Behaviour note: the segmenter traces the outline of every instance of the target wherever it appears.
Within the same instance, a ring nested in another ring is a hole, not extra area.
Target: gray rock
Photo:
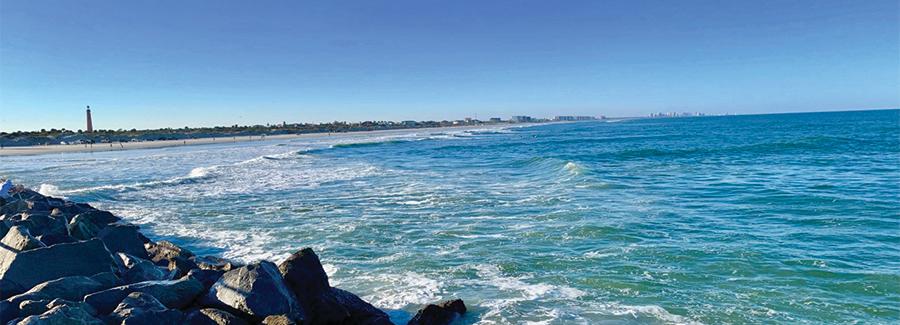
[[[206,270],[214,270],[229,271],[240,266],[226,259],[218,257],[212,256],[195,256],[190,259],[201,269]]]
[[[279,265],[279,269],[284,277],[285,281],[296,295],[301,305],[309,316],[308,323],[313,324],[390,324],[388,315],[349,292],[330,287],[327,276],[318,257],[311,248],[304,248],[291,256]]]
[[[186,276],[195,278],[200,281],[204,285],[205,291],[208,291],[212,286],[216,282],[221,278],[225,271],[217,270],[212,270],[194,269],[190,270]]]
[[[11,256],[23,251],[25,251],[37,248],[46,247],[42,242],[32,236],[28,228],[21,226],[12,226],[0,242],[0,264],[6,256]]]
[[[109,288],[117,286],[122,285],[122,281],[114,274],[111,272],[106,272],[97,274],[90,276],[91,280],[92,279],[103,285],[105,288]]]
[[[47,246],[51,246],[56,244],[65,243],[70,243],[78,241],[70,236],[69,236],[67,232],[57,233],[46,233],[42,235],[35,237],[42,242]]]
[[[28,211],[28,203],[23,200],[13,200],[15,201],[8,202],[1,207],[0,208],[0,215],[5,215],[9,216]]]
[[[97,235],[104,243],[110,252],[115,253],[122,252],[143,259],[148,259],[149,257],[143,243],[138,235],[138,227],[130,224],[116,223],[108,225],[100,231]]]
[[[0,280],[10,281],[21,288],[30,288],[40,283],[67,276],[83,275],[88,276],[100,273],[114,271],[116,267],[110,254],[100,240],[95,239],[71,243],[66,243],[23,251],[0,260]]]
[[[195,310],[191,312],[186,316],[183,325],[245,325],[249,323],[223,310],[211,308],[202,308],[204,309]]]
[[[292,320],[288,316],[284,315],[274,315],[272,316],[267,316],[262,322],[263,325],[296,325],[297,323]]]
[[[180,247],[168,241],[161,241],[154,243],[148,243],[144,245],[151,261],[160,266],[169,266],[169,261],[178,258],[189,259],[195,255],[188,250]]]
[[[174,273],[158,266],[148,260],[139,258],[134,256],[123,253],[118,253],[117,256],[123,268],[122,275],[122,280],[128,284],[148,281],[171,280],[173,277]]]
[[[180,323],[183,316],[182,312],[176,310],[168,309],[156,299],[152,296],[141,292],[133,292],[123,299],[112,313],[107,318],[107,322],[112,322],[120,324],[128,324],[132,325],[143,324],[176,324]]]
[[[185,279],[162,281],[146,281],[112,288],[87,295],[84,299],[85,302],[93,307],[101,314],[106,314],[113,310],[125,297],[134,292],[141,292],[152,296],[168,308],[180,309],[189,306],[203,291],[204,287],[198,280],[191,278],[183,278]]]
[[[0,239],[1,239],[6,235],[10,228],[10,226],[5,219],[0,219]]]
[[[18,306],[8,301],[2,300],[4,301],[0,301],[0,324],[6,324],[15,318],[19,317],[19,311]]]
[[[19,303],[18,307],[19,313],[19,317],[25,317],[33,315],[39,315],[45,313],[50,309],[46,306],[50,303],[50,300],[24,300]]]
[[[96,237],[101,230],[111,223],[114,223],[120,220],[119,218],[106,211],[96,210],[86,212],[77,214],[71,220],[67,226],[69,235],[75,239],[84,240]]]
[[[192,270],[195,269],[200,269],[192,260],[181,257],[176,257],[170,260],[169,259],[168,269],[174,273],[173,278],[179,278],[184,276]]]
[[[0,279],[0,299],[5,299],[11,296],[25,291],[25,289],[13,282],[9,280],[4,279]]]
[[[299,321],[305,319],[305,314],[292,293],[285,284],[277,268],[272,262],[263,261],[226,272],[210,289],[207,295],[203,298],[202,303],[207,306],[220,308],[239,313],[258,322],[272,315],[288,315],[292,320]]]
[[[415,316],[406,325],[448,325],[460,317],[467,311],[464,302],[460,299],[459,299],[445,301],[437,304],[430,304],[419,310]]]
[[[300,297],[310,295],[315,295],[330,288],[326,272],[324,270],[318,257],[311,248],[305,248],[293,254],[286,260],[279,265],[279,270],[288,284],[296,295]]]
[[[67,222],[65,218],[60,216],[56,217],[45,214],[40,214],[26,213],[22,215],[22,220],[29,229],[32,235],[36,237],[46,235],[50,235],[50,237],[57,236],[67,235]]]
[[[48,310],[55,308],[58,306],[65,306],[78,307],[83,309],[92,315],[96,316],[97,314],[95,309],[89,305],[83,302],[76,302],[60,299],[53,299],[47,306]]]
[[[90,314],[84,309],[79,307],[60,305],[40,315],[31,316],[27,317],[16,323],[18,325],[104,325],[104,323]]]
[[[350,318],[344,322],[347,324],[360,324],[383,325],[393,325],[388,315],[379,309],[366,302],[354,294],[337,288],[331,288],[331,293],[338,303],[348,310]]]
[[[107,289],[111,286],[97,281],[91,277],[83,276],[69,276],[41,283],[35,286],[26,292],[9,298],[8,300],[17,304],[26,300],[52,300],[57,298],[72,301],[80,301],[88,294]]]
[[[343,323],[351,317],[350,312],[338,302],[331,292],[327,276],[318,257],[311,248],[305,248],[293,254],[286,260],[279,265],[279,269],[286,282],[296,296],[299,302],[308,315],[308,321],[312,324],[324,324]]]

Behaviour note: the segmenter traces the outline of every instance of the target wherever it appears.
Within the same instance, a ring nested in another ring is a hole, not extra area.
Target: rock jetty
[[[58,324],[216,324],[220,325],[263,324],[393,324],[387,314],[352,293],[331,286],[319,258],[311,248],[303,248],[278,265],[267,260],[245,265],[214,256],[199,256],[167,240],[153,241],[142,234],[138,227],[106,211],[99,210],[89,205],[46,196],[19,186],[0,195],[0,324],[17,325]],[[450,324],[467,310],[461,299],[425,306],[408,324]]]

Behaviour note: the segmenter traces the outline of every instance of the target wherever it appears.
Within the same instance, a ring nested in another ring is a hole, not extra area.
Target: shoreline
[[[493,124],[440,127],[358,131],[331,133],[320,132],[316,133],[284,134],[261,136],[263,135],[227,137],[197,138],[193,139],[111,143],[98,143],[91,145],[76,144],[60,145],[62,144],[13,147],[5,147],[0,150],[0,157],[28,156],[75,153],[88,153],[167,148],[174,147],[232,143],[252,142],[256,141],[260,142],[289,139],[316,138],[349,135],[355,135],[378,134],[394,132],[427,132],[441,130],[458,130],[479,129],[499,126],[504,127],[514,126],[521,127],[545,124],[553,124],[557,122],[543,123]]]

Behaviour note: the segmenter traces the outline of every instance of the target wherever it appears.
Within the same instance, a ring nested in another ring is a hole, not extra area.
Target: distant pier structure
[[[93,130],[91,112],[90,107],[88,104],[86,111],[86,132],[91,133]]]

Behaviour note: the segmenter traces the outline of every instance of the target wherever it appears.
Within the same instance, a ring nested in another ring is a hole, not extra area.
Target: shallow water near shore
[[[422,304],[455,297],[463,298],[471,309],[463,322],[484,324],[635,323],[890,323],[900,315],[900,110],[637,120],[539,125],[527,127],[488,127],[477,130],[403,130],[384,133],[85,154],[1,157],[0,173],[46,194],[87,202],[139,224],[151,238],[172,240],[199,254],[215,254],[244,261],[282,259],[301,247],[311,246],[320,254],[334,285],[352,291],[404,323]]]

